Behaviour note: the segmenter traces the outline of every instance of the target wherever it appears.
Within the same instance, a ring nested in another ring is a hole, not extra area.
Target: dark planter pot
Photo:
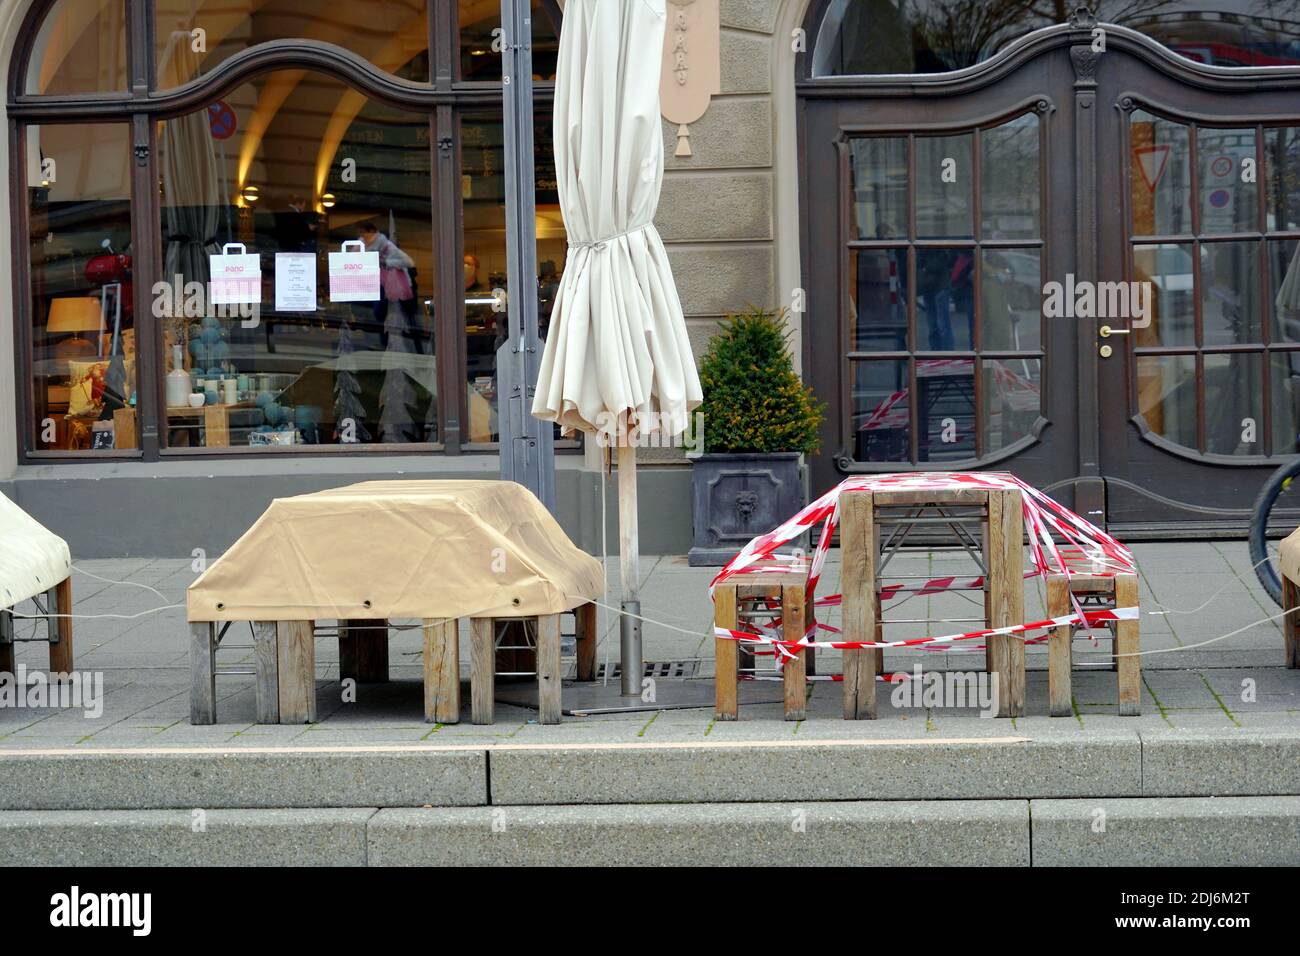
[[[693,459],[693,515],[694,545],[689,553],[689,566],[722,566],[754,537],[771,530],[797,513],[805,504],[799,452],[766,454],[706,454]]]

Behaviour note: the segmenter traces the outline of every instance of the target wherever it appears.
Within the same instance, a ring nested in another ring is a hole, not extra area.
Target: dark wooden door
[[[1296,454],[1300,417],[1300,69],[1219,70],[1179,59],[1133,33],[1113,35],[1097,65],[1100,128],[1098,178],[1101,277],[1147,297],[1148,308],[1094,319],[1101,415],[1102,465],[1110,524],[1123,532],[1244,532],[1249,507],[1261,484],[1283,458]]]
[[[1076,74],[1067,44],[1056,42],[1028,55],[918,82],[865,77],[834,84],[801,84],[805,274],[804,359],[807,378],[828,408],[820,454],[811,461],[815,494],[849,474],[920,469],[1007,469],[1072,503],[1074,479],[1087,471],[1080,459],[1078,334],[1072,325],[1043,319],[1043,284],[1074,269],[1076,240]]]

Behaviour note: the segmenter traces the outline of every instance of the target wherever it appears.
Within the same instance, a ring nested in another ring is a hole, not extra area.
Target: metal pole
[[[531,13],[529,0],[502,0],[502,53],[508,278],[509,292],[507,303],[508,340],[497,350],[497,395],[501,477],[528,487],[550,511],[555,511],[553,425],[534,418],[531,411],[540,362],[536,250]]]

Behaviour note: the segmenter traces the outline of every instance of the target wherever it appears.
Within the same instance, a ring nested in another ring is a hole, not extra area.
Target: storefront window
[[[126,27],[125,7],[121,0],[57,0],[42,22],[33,45],[24,88],[28,94],[64,94],[124,91],[127,87]]]
[[[261,43],[294,38],[328,42],[353,52],[381,70],[414,81],[429,81],[428,28],[425,0],[369,0],[363,3],[322,4],[317,0],[267,0],[251,5],[230,4],[219,0],[154,0],[158,87],[165,89],[177,86],[208,73],[235,54]]]
[[[988,59],[1012,41],[1036,29],[1065,21],[1076,5],[1056,5],[1026,0],[990,4],[987,0],[918,0],[906,4],[888,0],[830,0],[818,32],[812,66],[812,76],[937,73],[967,68]],[[1258,0],[1224,0],[1208,6],[1195,0],[1099,0],[1088,4],[1100,22],[1125,26],[1147,35],[1182,56],[1202,63],[1231,67],[1274,66],[1300,63],[1300,15],[1295,4]]]
[[[20,293],[29,302],[19,358],[26,454],[74,454],[84,449],[140,451],[148,461],[166,454],[429,450],[493,452],[500,437],[497,388],[498,354],[509,336],[500,0],[451,4],[398,0],[325,7],[307,0],[268,0],[232,6],[208,0],[54,0],[30,13],[31,48],[15,58],[22,101],[10,100],[27,154],[23,186],[30,196],[15,235]],[[533,3],[533,49],[537,76],[535,144],[537,271],[535,285],[542,336],[546,333],[568,250],[557,195],[550,113],[561,6],[551,0]],[[128,92],[128,75],[150,78],[149,93],[188,88],[182,113],[172,97],[102,95]],[[152,29],[150,44],[127,48],[126,22]],[[431,51],[449,49],[457,70],[432,70]],[[289,46],[313,52],[284,69],[277,56]],[[372,254],[379,258],[378,283],[356,276]],[[376,71],[408,82],[375,84]]]
[[[269,74],[236,89],[216,105],[234,115],[235,136],[217,141],[211,136],[208,109],[164,123],[159,142],[165,275],[161,316],[166,376],[168,443],[171,447],[260,445],[436,442],[438,431],[435,336],[433,322],[429,123],[426,117],[380,105],[331,79],[297,71]],[[184,290],[208,288],[210,255],[223,250],[255,256],[261,277],[257,309],[211,301],[199,316]],[[330,281],[329,254],[343,252],[348,241],[380,256],[379,300],[338,302]]]
[[[468,442],[477,443],[498,442],[497,359],[508,333],[496,290],[508,290],[506,247],[504,130],[500,113],[466,113],[462,119],[462,200],[464,231],[464,291],[468,424]],[[540,336],[544,339],[565,263],[567,242],[558,200],[550,113],[539,113],[534,121],[538,282],[537,287]]]
[[[32,449],[46,451],[136,449],[136,349],[132,286],[131,221],[131,144],[127,125],[33,125],[26,129],[31,310],[31,367]]]

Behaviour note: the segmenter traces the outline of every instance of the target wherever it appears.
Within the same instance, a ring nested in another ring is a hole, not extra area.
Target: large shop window
[[[503,119],[499,46],[500,4],[494,0],[389,0],[323,6],[313,0],[270,0],[233,6],[206,0],[51,0],[33,9],[9,86],[10,110],[25,159],[15,226],[18,272],[22,452],[27,458],[353,452],[369,450],[494,451],[498,441],[497,356],[508,331]],[[559,212],[550,125],[560,6],[534,2],[538,274],[535,288],[544,336],[568,247]],[[380,267],[379,300],[356,301],[332,274],[331,256],[377,253]],[[239,256],[250,277],[233,303],[213,295],[212,256]],[[152,17],[152,44],[129,43],[127,26]]]
[[[815,77],[882,74],[923,74],[958,70],[986,61],[1009,43],[1036,29],[1065,21],[1079,4],[1055,4],[1032,0],[917,0],[901,3],[896,0],[827,0],[815,46],[811,75]],[[1210,5],[1196,0],[1099,0],[1087,4],[1099,21],[1128,27],[1153,38],[1178,54],[1198,62],[1229,67],[1274,66],[1300,63],[1300,34],[1296,4],[1287,0],[1221,0]]]

